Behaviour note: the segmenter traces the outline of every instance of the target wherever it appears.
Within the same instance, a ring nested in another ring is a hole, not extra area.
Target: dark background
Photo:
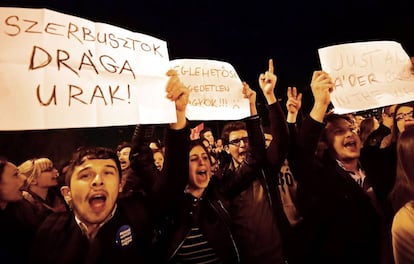
[[[156,37],[167,41],[171,59],[186,58],[202,58],[226,61],[233,65],[242,80],[246,81],[257,91],[257,79],[259,74],[267,69],[268,58],[273,58],[278,81],[276,92],[279,98],[285,99],[286,86],[296,86],[304,94],[303,113],[308,112],[312,103],[312,97],[308,86],[313,71],[320,68],[317,50],[322,47],[349,42],[379,40],[394,40],[400,42],[410,56],[414,56],[414,45],[412,5],[410,0],[379,1],[371,0],[322,0],[316,1],[302,0],[276,1],[219,1],[215,0],[179,1],[163,1],[103,0],[99,1],[77,0],[22,1],[0,0],[0,6],[35,7],[43,7],[98,22],[103,22]],[[64,162],[75,148],[82,145],[101,145],[115,148],[117,144],[124,140],[130,140],[134,126],[97,128],[33,131],[0,132],[0,155],[4,155],[17,164],[32,157],[46,155],[59,164]],[[263,98],[258,91],[258,110],[265,118],[266,112]],[[223,122],[206,122],[206,126],[211,126],[218,137]],[[157,130],[161,138],[162,127]],[[192,121],[194,126],[200,122]]]

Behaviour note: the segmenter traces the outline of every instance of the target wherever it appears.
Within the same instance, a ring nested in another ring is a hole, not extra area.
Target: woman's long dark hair
[[[5,167],[8,162],[7,158],[0,156],[0,181],[2,181],[2,177],[4,170]]]
[[[397,142],[397,170],[396,181],[394,186],[390,194],[391,201],[395,212],[399,210],[406,203],[411,200],[414,200],[414,162],[413,164],[414,156],[414,126],[408,126],[399,136]]]

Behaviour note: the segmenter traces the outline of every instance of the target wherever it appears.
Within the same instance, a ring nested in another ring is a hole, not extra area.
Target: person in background
[[[396,135],[398,139],[399,132],[400,133],[402,133],[405,129],[405,128],[409,126],[414,125],[414,118],[413,114],[414,108],[414,101],[410,101],[412,102],[409,102],[397,105],[395,109],[394,124],[394,129],[397,129]]]
[[[215,137],[214,137],[212,129],[208,127],[205,127],[205,128],[201,130],[199,134],[199,138],[209,151],[210,155],[212,159],[213,164],[213,170],[212,168],[213,174],[218,170],[219,161],[218,160],[217,154],[215,151]]]
[[[59,172],[54,166],[53,162],[48,158],[42,157],[44,158],[34,158],[24,162],[18,166],[19,172],[23,174],[27,177],[27,184],[23,193],[24,199],[33,206],[38,215],[44,218],[49,214],[53,212],[63,212],[69,209],[68,206],[60,192],[60,188],[58,180],[59,178]]]
[[[334,84],[330,76],[325,71],[314,71],[312,78],[311,87],[314,98],[314,104],[310,113],[303,121],[299,130],[295,146],[295,157],[290,158],[289,163],[298,181],[298,194],[301,205],[301,212],[304,219],[306,239],[306,256],[308,262],[323,263],[381,263],[383,259],[383,243],[389,242],[383,236],[383,209],[378,194],[377,175],[372,174],[365,170],[366,160],[362,161],[361,152],[362,145],[354,123],[348,115],[339,115],[327,112],[330,101],[330,92],[334,89]],[[318,159],[315,154],[315,150],[320,139],[326,143],[327,148],[324,152],[322,159]]]
[[[353,118],[353,119],[355,122],[357,132],[360,133],[361,125],[361,124],[365,118],[365,117],[359,114],[349,114],[354,117]]]
[[[243,263],[284,263],[282,244],[283,243],[278,225],[277,215],[274,211],[274,207],[279,205],[278,199],[276,172],[272,174],[266,170],[270,169],[278,171],[285,157],[287,149],[287,132],[286,119],[274,93],[276,77],[273,72],[273,60],[268,61],[268,70],[259,76],[259,84],[268,104],[269,118],[274,121],[271,125],[273,139],[266,152],[264,137],[260,123],[260,130],[244,121],[235,121],[227,123],[222,130],[222,138],[226,151],[232,156],[226,163],[222,163],[220,169],[221,173],[220,177],[224,179],[233,179],[240,169],[247,164],[250,153],[258,152],[259,156],[264,155],[264,162],[255,170],[241,175],[247,178],[253,178],[253,182],[248,182],[247,188],[230,201],[230,208],[229,212],[233,222],[234,236],[236,241],[240,247],[241,259]],[[243,96],[249,100],[251,120],[258,116],[256,106],[256,93],[244,82]]]
[[[223,144],[223,140],[221,138],[217,138],[215,145],[217,147],[213,150],[216,158],[216,171],[219,170],[220,166],[225,163],[228,162],[231,158],[230,156],[226,151]]]
[[[382,237],[389,238],[390,242],[385,243],[387,247],[382,250],[383,253],[390,252],[387,257],[382,257],[385,259],[391,259],[393,262],[392,249],[388,249],[387,245],[391,243],[391,228],[394,215],[400,206],[397,204],[399,194],[391,191],[395,183],[398,171],[397,160],[397,146],[400,134],[408,127],[414,124],[414,119],[412,115],[414,107],[413,101],[400,104],[392,105],[385,108],[382,116],[383,120],[379,128],[371,133],[365,142],[364,146],[361,150],[361,160],[367,173],[377,176],[371,179],[376,187],[376,194],[383,210],[385,226],[384,231],[386,234]]]
[[[408,127],[401,133],[397,143],[397,158],[398,162],[397,171],[398,171],[396,181],[394,186],[392,192],[396,194],[393,198],[398,198],[395,202],[397,211],[393,219],[391,233],[392,231],[392,243],[394,260],[396,264],[403,264],[414,263],[414,162],[414,126]]]
[[[397,157],[397,146],[400,134],[408,127],[414,124],[414,119],[412,115],[414,107],[413,101],[387,107],[383,113],[395,114],[391,117],[387,114],[382,114],[383,120],[379,128],[371,133],[368,137],[361,151],[361,160],[367,173],[371,175],[377,175],[371,180],[376,187],[376,194],[383,210],[385,226],[383,229],[385,233],[384,237],[390,240],[385,243],[386,248],[381,250],[385,253],[390,252],[387,257],[382,258],[393,262],[392,249],[388,249],[388,244],[391,244],[392,235],[391,228],[394,215],[397,211],[400,205],[398,204],[399,196],[399,192],[391,192],[397,177],[398,170]]]
[[[124,141],[117,146],[116,151],[119,160],[121,165],[122,175],[121,182],[122,190],[119,195],[118,200],[133,194],[133,192],[137,190],[137,185],[139,185],[139,181],[137,177],[135,177],[131,169],[130,160],[130,154],[132,146],[132,143],[128,142],[129,141]]]
[[[397,104],[386,106],[382,108],[381,119],[378,128],[373,131],[369,134],[367,138],[364,142],[364,146],[385,148],[396,142],[396,131],[394,128],[394,121],[395,111]]]
[[[153,151],[153,153],[154,163],[158,171],[162,171],[164,163],[164,154],[162,150],[155,150],[157,151]]]
[[[127,142],[125,141],[123,142],[117,146],[116,151],[121,164],[122,174],[122,179],[121,183],[123,187],[124,187],[127,181],[128,170],[130,169],[130,162],[129,157],[131,149],[132,146],[130,142]]]
[[[215,151],[216,153],[220,153],[221,151],[225,151],[224,150],[223,142],[221,138],[218,138],[215,143],[216,148]]]
[[[152,151],[156,151],[160,150],[164,151],[164,147],[161,141],[162,140],[156,139],[155,138],[150,141],[149,146]]]
[[[359,128],[359,135],[362,143],[363,145],[365,141],[371,133],[377,129],[378,129],[379,125],[379,121],[374,117],[365,117],[361,122]]]
[[[409,116],[409,113],[412,113],[414,109],[413,101],[405,104],[397,105],[395,114],[395,118],[394,124],[397,128],[395,133],[399,136],[393,145],[391,145],[395,147],[395,159],[396,181],[393,188],[390,194],[390,198],[392,203],[393,209],[395,213],[403,206],[407,199],[406,196],[406,189],[397,186],[403,183],[401,179],[407,179],[408,176],[404,175],[404,171],[402,170],[401,165],[398,161],[398,153],[397,148],[401,133],[403,133],[406,129],[411,127],[414,123],[414,118]],[[380,169],[384,167],[384,165],[379,165]],[[402,173],[402,176],[397,174]],[[399,179],[397,183],[398,177]],[[402,189],[399,191],[397,190]]]
[[[16,165],[10,162],[4,157],[0,157],[0,243],[0,262],[3,264],[28,263],[28,257],[36,229],[38,225],[37,218],[32,206],[22,202],[23,197],[22,190],[26,180],[26,176],[20,173]]]
[[[215,147],[215,137],[214,137],[212,129],[208,127],[206,127],[200,131],[199,136],[201,140],[202,140],[206,139],[209,143],[210,146],[213,150]]]
[[[279,216],[279,225],[283,239],[283,246],[285,257],[288,263],[304,263],[306,260],[304,245],[304,228],[303,217],[299,209],[300,205],[297,192],[298,186],[298,182],[289,165],[289,150],[288,155],[280,169],[278,176],[278,188],[281,204],[283,211]],[[286,103],[287,115],[286,119],[289,131],[289,148],[292,149],[297,131],[297,120],[302,103],[302,93],[299,93],[296,87],[288,87],[287,92],[287,99]]]

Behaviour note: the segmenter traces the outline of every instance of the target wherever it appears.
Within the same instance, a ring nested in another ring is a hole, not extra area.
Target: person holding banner
[[[153,241],[154,227],[158,216],[163,215],[162,210],[175,201],[173,195],[181,195],[186,182],[170,177],[164,178],[165,182],[154,182],[153,173],[154,167],[152,152],[148,145],[154,129],[152,125],[137,125],[132,141],[132,147],[130,155],[131,165],[136,177],[140,177],[142,187],[146,193],[136,192],[132,195],[121,199],[117,199],[122,188],[121,181],[122,171],[120,162],[115,150],[102,147],[81,147],[74,153],[65,176],[66,194],[72,199],[72,212],[56,213],[49,215],[39,228],[34,241],[31,253],[30,261],[34,263],[148,263],[157,262],[157,255],[153,253]],[[189,91],[181,82],[174,71],[168,71],[169,80],[166,87],[167,98],[175,102],[177,121],[170,124],[167,133],[166,149],[168,156],[166,160],[170,175],[182,175],[187,172],[188,162],[183,156],[188,156],[187,148],[179,147],[189,139],[190,132],[185,115]]]
[[[315,101],[311,112],[303,121],[298,133],[296,148],[293,166],[298,180],[303,214],[307,237],[306,248],[307,261],[318,263],[391,263],[382,256],[387,257],[389,246],[386,235],[383,202],[378,194],[380,181],[376,179],[377,175],[370,173],[365,167],[369,161],[369,157],[362,158],[361,153],[362,145],[352,121],[348,115],[340,115],[332,113],[326,113],[330,102],[330,92],[334,89],[334,84],[330,76],[325,71],[314,71],[312,78],[311,87]],[[315,155],[315,150],[320,139],[328,146],[320,160]]]
[[[234,235],[233,230],[234,220],[229,213],[229,200],[235,197],[251,184],[258,171],[261,167],[265,157],[263,136],[261,134],[260,117],[256,114],[241,122],[255,137],[249,140],[252,146],[246,160],[231,177],[224,177],[220,174],[213,174],[213,161],[210,152],[201,139],[192,140],[189,145],[184,141],[179,142],[180,146],[187,145],[188,151],[186,159],[181,158],[181,162],[187,160],[188,171],[182,175],[171,171],[167,168],[163,169],[168,173],[173,173],[178,176],[176,180],[181,182],[184,178],[187,182],[184,193],[176,204],[175,210],[167,217],[164,225],[159,225],[164,228],[159,231],[158,252],[166,252],[165,262],[174,263],[246,263],[246,259],[243,259],[239,246],[240,241]],[[253,96],[253,91],[244,83],[243,90],[245,95]],[[248,230],[242,230],[245,234],[250,235]],[[250,251],[255,249],[247,248],[246,250]]]
[[[164,263],[240,263],[240,252],[237,243],[234,238],[231,227],[232,223],[228,213],[227,196],[232,192],[238,193],[240,188],[237,184],[232,183],[224,196],[220,191],[221,187],[220,179],[213,174],[213,163],[212,158],[208,149],[199,138],[191,141],[188,147],[189,152],[187,154],[188,158],[182,159],[188,161],[188,171],[182,175],[176,175],[180,179],[188,179],[184,192],[181,196],[173,212],[169,216],[170,221],[165,226],[164,230],[159,233],[165,237],[160,238],[161,243],[160,252],[166,252]]]

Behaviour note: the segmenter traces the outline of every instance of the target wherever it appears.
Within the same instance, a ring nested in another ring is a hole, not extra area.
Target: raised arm
[[[271,133],[273,139],[267,149],[267,158],[271,165],[278,167],[282,165],[285,158],[287,154],[288,146],[288,129],[285,116],[277,98],[276,98],[274,90],[276,85],[277,77],[274,73],[274,69],[273,60],[269,58],[268,65],[268,69],[266,72],[259,74],[259,85],[267,102],[268,117],[269,117]]]
[[[274,91],[276,84],[277,80],[277,76],[274,73],[273,59],[269,59],[268,66],[268,70],[265,72],[260,74],[259,77],[259,85],[267,102],[268,105],[270,105],[277,102],[276,95],[275,97]]]
[[[315,99],[313,107],[310,113],[310,117],[316,121],[322,123],[328,107],[330,103],[330,93],[333,89],[333,83],[331,78],[326,72],[322,71],[314,71],[312,78],[311,87],[314,98]]]
[[[287,114],[287,122],[290,123],[296,123],[297,121],[297,117],[302,104],[302,93],[298,93],[297,88],[295,87],[288,87],[287,92],[287,100],[286,104]]]
[[[163,201],[166,203],[170,203],[173,207],[175,202],[182,194],[188,181],[188,173],[189,155],[188,155],[190,140],[190,129],[186,117],[186,110],[189,100],[189,90],[182,83],[174,70],[171,70],[166,73],[170,78],[166,88],[167,98],[175,103],[175,107],[177,119],[177,123],[171,123],[166,131],[164,140],[165,146],[165,159],[163,173],[165,178],[164,187],[167,196],[163,197],[168,199]]]
[[[140,182],[140,188],[143,188],[153,199],[154,203],[161,205],[167,204],[164,198],[168,197],[170,198],[184,189],[187,181],[186,173],[188,173],[188,160],[188,147],[190,131],[185,115],[186,107],[188,103],[189,95],[189,91],[180,81],[175,71],[171,70],[166,73],[169,78],[165,89],[167,98],[175,103],[175,109],[177,120],[175,123],[171,123],[165,133],[165,163],[164,170],[160,176],[154,165],[153,154],[149,146],[154,134],[154,126],[137,124],[132,140],[132,147],[130,155],[131,167],[134,172],[133,176],[138,178]]]
[[[256,92],[250,88],[250,86],[245,82],[243,82],[242,93],[244,98],[246,98],[249,100],[250,114],[252,116],[257,115],[256,98]]]
[[[189,91],[182,83],[178,77],[177,73],[173,70],[169,70],[166,75],[170,77],[166,89],[167,94],[167,98],[175,102],[177,121],[178,122],[170,124],[170,129],[176,130],[183,129],[187,125],[186,114],[186,108],[189,101]]]

